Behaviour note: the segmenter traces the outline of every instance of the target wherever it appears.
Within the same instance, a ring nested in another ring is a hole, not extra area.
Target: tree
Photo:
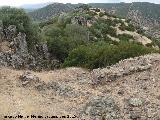
[[[66,37],[67,35],[68,37],[76,42],[78,43],[76,44],[81,44],[82,42],[82,44],[87,42],[88,40],[88,33],[87,29],[82,26],[78,25],[71,24],[67,24],[65,30]]]
[[[38,26],[33,24],[30,18],[27,14],[23,9],[20,9],[8,7],[3,7],[1,8],[0,9],[0,20],[2,20],[4,27],[8,27],[10,25],[15,25],[17,28],[17,32],[21,32],[25,33],[27,38],[27,42],[29,49],[32,49],[35,43],[37,43],[39,38],[37,33],[39,28],[38,27]]]
[[[48,42],[49,50],[52,56],[57,57],[55,58],[59,59],[62,63],[66,57],[67,58],[70,51],[71,51],[80,45],[83,45],[87,43],[88,41],[87,34],[87,30],[81,26],[77,25],[75,25],[67,24],[65,29],[63,28],[58,27],[60,26],[54,25],[53,24],[48,26],[47,26],[43,28],[44,39]]]

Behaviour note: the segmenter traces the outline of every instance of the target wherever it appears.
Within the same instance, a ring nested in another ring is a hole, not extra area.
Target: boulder
[[[128,102],[130,106],[136,107],[141,106],[142,106],[143,102],[143,100],[139,98],[130,98]]]
[[[29,86],[34,85],[38,83],[39,83],[39,78],[38,77],[34,75],[30,72],[26,71],[28,72],[25,72],[19,77],[21,81],[23,86],[31,85]]]
[[[21,55],[28,54],[28,49],[26,39],[26,34],[25,33],[21,33],[21,32],[16,36],[18,37],[15,37],[11,43],[13,49],[15,49],[15,53]]]
[[[15,25],[10,25],[8,28],[4,29],[5,34],[5,38],[9,41],[11,41],[16,35],[16,30],[17,32],[16,27]]]

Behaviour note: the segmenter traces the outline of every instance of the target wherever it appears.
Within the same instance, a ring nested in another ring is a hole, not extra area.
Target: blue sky
[[[7,5],[16,6],[20,6],[24,4],[34,4],[41,3],[52,2],[67,3],[108,3],[123,2],[147,2],[156,3],[160,4],[160,0],[0,0],[0,6]]]

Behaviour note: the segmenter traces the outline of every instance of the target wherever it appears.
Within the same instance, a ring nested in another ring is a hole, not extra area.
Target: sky
[[[67,3],[108,3],[123,2],[128,2],[126,3],[131,2],[148,2],[160,4],[160,0],[0,0],[0,6],[6,5],[9,6],[20,6],[24,4],[34,4],[41,3],[52,2]]]

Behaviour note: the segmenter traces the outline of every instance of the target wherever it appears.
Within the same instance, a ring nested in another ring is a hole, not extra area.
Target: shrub
[[[10,25],[15,25],[17,29],[17,32],[21,32],[25,33],[27,38],[26,37],[27,41],[27,42],[29,49],[32,49],[35,43],[36,44],[39,40],[38,31],[39,29],[37,25],[33,24],[30,18],[27,14],[23,9],[20,9],[8,7],[3,7],[1,8],[0,9],[0,20],[2,21],[4,26],[7,27]]]
[[[103,17],[105,14],[106,13],[100,12],[99,15],[99,17]]]
[[[100,10],[101,9],[97,8],[96,7],[95,12],[100,12]]]
[[[129,25],[127,26],[123,23],[120,24],[122,25],[118,28],[123,31],[125,30],[130,31],[135,31],[135,27],[131,24],[127,24]]]
[[[91,69],[95,68],[104,67],[114,64],[121,60],[132,57],[143,55],[148,53],[157,52],[157,51],[152,48],[148,48],[141,45],[126,42],[122,42],[117,45],[110,45],[104,42],[97,42],[99,43],[90,44],[86,46],[81,46],[73,50],[69,55],[67,59],[65,59],[65,61],[63,65],[64,67],[71,66],[76,66],[83,67]]]
[[[133,36],[128,34],[119,34],[118,37],[121,41],[128,41],[132,39],[133,40],[134,40]]]
[[[71,23],[71,16],[67,15],[69,14],[64,13],[62,14],[58,17],[58,23],[61,27],[65,27],[66,25]]]
[[[135,31],[135,27],[131,24],[128,24],[128,26],[126,26],[126,30],[131,31]]]
[[[147,47],[151,47],[155,46],[154,42],[150,42],[152,43],[147,43],[146,45]]]
[[[129,23],[131,22],[131,19],[127,19],[126,22]]]
[[[71,24],[67,24],[65,30],[65,35],[71,39],[76,41],[79,42],[77,41],[81,42],[85,42],[88,41],[88,32],[86,28],[82,26],[78,25]]]
[[[97,13],[92,11],[88,11],[87,14],[93,17],[96,15],[97,15]]]
[[[160,38],[156,38],[158,39],[152,39],[154,44],[157,45],[160,49]]]
[[[86,4],[84,4],[78,7],[88,11],[90,7],[91,8],[92,7]]]
[[[65,29],[60,28],[55,25],[51,25],[44,27],[43,31],[44,37],[44,38],[47,42],[49,47],[49,50],[51,54],[51,56],[55,57],[62,62],[64,61],[64,60],[68,55],[70,51],[74,49],[80,45],[84,45],[85,44],[88,42],[88,35],[86,29],[81,26],[77,25],[67,24]]]

